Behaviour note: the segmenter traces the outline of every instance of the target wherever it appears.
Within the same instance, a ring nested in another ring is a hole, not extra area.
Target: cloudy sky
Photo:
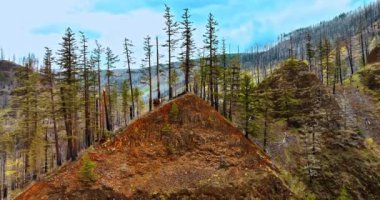
[[[165,36],[162,30],[164,26],[163,12],[165,3],[171,7],[174,14],[179,21],[184,8],[189,8],[196,28],[195,39],[197,46],[202,46],[202,37],[208,13],[213,13],[219,24],[218,37],[226,39],[227,43],[231,45],[231,51],[236,51],[238,45],[243,50],[248,49],[254,44],[260,44],[273,43],[279,34],[305,26],[315,24],[322,20],[328,20],[343,12],[349,11],[363,5],[363,0],[62,0],[0,0],[0,17],[1,21],[0,38],[0,47],[4,50],[6,58],[11,57],[15,54],[17,58],[33,52],[37,57],[42,58],[45,45],[57,51],[66,27],[70,27],[77,33],[82,30],[91,40],[92,47],[94,40],[98,40],[103,46],[109,46],[115,53],[120,55],[119,67],[123,67],[122,43],[125,36],[133,41],[136,60],[142,60],[142,47],[143,39],[146,35],[157,36],[163,41]],[[371,0],[366,0],[367,4]]]

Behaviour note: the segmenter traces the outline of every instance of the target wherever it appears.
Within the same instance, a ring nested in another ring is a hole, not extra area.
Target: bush
[[[313,192],[312,194],[308,194],[306,198],[308,200],[316,200],[317,199],[315,194]]]
[[[82,166],[79,171],[81,180],[85,182],[92,182],[96,180],[96,177],[94,172],[96,165],[86,154],[83,158],[82,162]]]
[[[171,107],[170,113],[169,114],[170,120],[171,122],[175,122],[178,121],[178,117],[179,111],[178,105],[175,103],[173,103]]]
[[[341,192],[338,198],[336,199],[339,200],[350,200],[351,199],[350,196],[347,191],[345,187],[344,186],[341,190]]]
[[[161,132],[165,133],[169,133],[171,131],[171,127],[168,123],[164,123],[166,124],[162,127]]]
[[[374,142],[373,138],[366,138],[365,141],[365,145],[369,148],[373,148],[374,144]]]

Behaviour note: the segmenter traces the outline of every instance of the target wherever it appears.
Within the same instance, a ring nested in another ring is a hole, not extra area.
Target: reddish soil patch
[[[111,142],[105,144],[92,151],[89,156],[96,164],[96,182],[89,185],[81,182],[77,175],[82,162],[72,163],[48,181],[47,190],[26,192],[17,199],[41,199],[44,195],[52,199],[64,196],[69,196],[74,199],[86,198],[91,199],[123,198],[140,199],[162,198],[231,199],[257,198],[264,199],[288,199],[293,195],[277,176],[277,170],[261,149],[243,136],[241,132],[210,106],[200,98],[190,94],[186,94],[164,105],[130,124],[124,133]]]

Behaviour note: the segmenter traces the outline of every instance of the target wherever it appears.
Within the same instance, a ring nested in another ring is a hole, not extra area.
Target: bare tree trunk
[[[47,173],[48,171],[48,128],[46,128],[45,135],[45,158],[44,169],[44,173]]]
[[[265,111],[264,127],[264,134],[263,149],[266,154],[267,150],[266,150],[267,148],[267,122],[268,118],[267,114],[268,112],[268,108],[266,108]]]
[[[159,58],[159,46],[158,37],[156,37],[156,54],[157,64],[156,68],[157,84],[157,99],[159,100],[161,99],[160,86],[160,72],[159,67],[160,69]]]
[[[51,82],[50,93],[50,98],[52,102],[52,108],[51,108],[53,124],[54,137],[55,141],[56,161],[57,166],[61,166],[62,164],[61,155],[59,149],[59,143],[58,134],[56,118],[55,103],[54,99],[53,88],[52,84]]]
[[[104,108],[106,120],[106,126],[108,131],[111,131],[112,129],[110,121],[110,116],[108,112],[107,105],[108,104],[110,103],[108,102],[107,101],[107,95],[105,90],[103,90],[104,107]]]

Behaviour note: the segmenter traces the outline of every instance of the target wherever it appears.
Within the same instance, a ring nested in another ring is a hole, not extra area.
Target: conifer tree
[[[129,105],[129,101],[131,101],[130,92],[129,84],[127,80],[124,80],[122,84],[122,109],[124,121],[124,124],[127,125],[128,123],[128,119]]]
[[[330,66],[330,57],[331,45],[329,40],[328,39],[324,39],[325,50],[325,54],[326,70],[326,84],[329,85],[330,83],[330,69],[331,71]]]
[[[206,25],[206,33],[203,35],[204,39],[204,47],[208,54],[207,60],[208,64],[209,76],[209,85],[210,97],[211,105],[217,110],[219,109],[218,88],[218,80],[216,62],[216,55],[218,43],[218,41],[216,33],[217,29],[216,27],[218,24],[215,19],[213,15],[214,14],[209,13],[208,21]]]
[[[97,41],[95,41],[96,46],[92,53],[92,57],[91,57],[94,68],[96,70],[96,74],[94,78],[96,82],[97,90],[97,96],[95,100],[95,106],[96,110],[95,111],[95,116],[96,120],[95,126],[97,130],[96,135],[97,140],[100,141],[100,138],[102,138],[104,134],[104,118],[105,117],[101,116],[102,94],[101,85],[102,87],[101,76],[101,66],[102,54],[104,50],[100,43]]]
[[[277,99],[278,111],[279,114],[286,119],[288,125],[290,125],[290,118],[297,112],[296,108],[299,104],[300,102],[296,97],[295,95],[296,91],[289,86],[283,86],[281,93],[281,96]]]
[[[309,32],[306,37],[306,52],[309,65],[309,71],[313,70],[312,69],[312,60],[314,57],[314,53],[315,55],[313,48],[311,39],[311,35]]]
[[[261,91],[260,90],[258,95],[257,93],[257,97],[260,99],[256,102],[255,109],[260,113],[264,123],[263,124],[263,148],[264,152],[267,152],[268,140],[269,131],[269,127],[271,119],[270,116],[274,109],[274,104],[272,100],[271,99],[272,94],[273,96],[273,91],[269,88],[264,89],[266,90]]]
[[[168,77],[169,95],[169,99],[173,99],[173,88],[172,83],[173,81],[171,80],[172,76],[172,65],[171,60],[173,56],[173,52],[175,49],[176,45],[178,41],[175,37],[178,32],[178,23],[175,21],[174,16],[171,12],[171,9],[165,3],[165,15],[164,13],[165,23],[166,27],[164,29],[167,35],[167,39],[165,44],[163,46],[168,48]]]
[[[74,122],[77,114],[78,108],[78,82],[77,77],[78,73],[77,64],[77,56],[76,52],[77,48],[76,44],[75,35],[70,28],[67,28],[66,32],[63,37],[63,42],[60,44],[61,48],[58,53],[59,57],[58,60],[58,64],[62,71],[60,75],[61,79],[60,89],[61,93],[62,114],[64,119],[67,137],[68,144],[67,145],[67,160],[76,160],[77,156],[77,148],[75,130],[76,126]]]
[[[132,75],[131,70],[131,66],[133,63],[132,53],[133,54],[131,47],[132,49],[133,45],[131,41],[129,39],[125,38],[124,45],[124,51],[126,58],[127,62],[128,72],[129,78],[128,76],[130,86],[131,94],[131,102],[132,106],[131,113],[131,118],[133,119],[135,116],[135,103],[134,92]]]
[[[234,57],[231,62],[231,66],[230,89],[230,93],[229,110],[228,117],[231,121],[233,117],[233,107],[235,106],[238,93],[240,84],[240,55],[238,55]]]
[[[12,108],[14,108],[15,115],[17,119],[17,125],[16,132],[17,138],[13,138],[18,146],[19,146],[20,152],[23,158],[23,182],[20,184],[24,184],[28,175],[33,176],[36,171],[36,156],[30,153],[37,150],[38,146],[33,145],[34,141],[39,137],[40,131],[40,120],[42,118],[39,105],[41,96],[40,95],[39,75],[36,71],[35,67],[37,62],[33,55],[29,55],[27,59],[24,62],[24,66],[17,69],[16,75],[16,79],[18,83],[18,87],[13,91],[14,95],[12,99]]]
[[[336,85],[339,80],[342,85],[343,81],[342,83],[342,77],[341,60],[341,50],[340,41],[338,40],[336,45],[335,54],[336,55],[335,60],[334,76],[333,89],[333,94],[335,94],[336,90]]]
[[[228,73],[229,71],[227,67],[227,57],[226,50],[225,41],[223,38],[222,43],[222,50],[221,61],[223,77],[222,79],[223,87],[223,101],[222,112],[223,116],[227,117],[227,96],[228,90],[227,92],[228,82]]]
[[[145,58],[143,61],[147,63],[148,66],[147,71],[146,77],[147,83],[149,87],[149,111],[152,111],[152,68],[151,63],[152,51],[151,38],[152,37],[148,36],[144,38],[144,44]],[[145,70],[142,71],[145,72]]]
[[[45,50],[44,64],[43,73],[43,78],[42,80],[44,84],[46,84],[47,91],[49,94],[50,100],[51,101],[47,104],[50,105],[50,111],[49,113],[53,123],[53,131],[55,144],[56,162],[57,166],[61,166],[62,162],[61,155],[59,148],[58,128],[57,119],[57,106],[55,96],[56,95],[54,90],[55,88],[55,74],[52,69],[52,64],[54,59],[52,56],[52,50],[46,47]]]
[[[157,89],[157,100],[160,100],[161,99],[160,82],[160,73],[161,73],[160,69],[160,65],[159,58],[160,60],[159,48],[159,44],[158,37],[156,37],[156,73]]]
[[[351,33],[349,30],[349,34],[345,40],[345,47],[347,52],[348,62],[350,67],[351,73],[351,77],[353,76],[354,72],[354,64],[353,55],[353,51],[352,38]]]
[[[253,117],[254,110],[253,109],[253,101],[254,101],[253,97],[253,93],[254,85],[251,76],[246,73],[245,72],[242,76],[240,84],[239,99],[240,114],[242,119],[241,122],[243,128],[245,133],[245,136],[247,139],[250,133],[250,122]]]
[[[324,47],[322,38],[319,39],[318,48],[318,55],[320,70],[320,75],[321,81],[323,84],[324,80],[324,69],[325,47]]]
[[[108,114],[110,122],[110,129],[109,131],[113,130],[113,117],[112,102],[113,102],[111,93],[112,83],[111,82],[113,78],[114,74],[112,70],[112,69],[116,67],[114,66],[119,60],[117,54],[116,56],[108,46],[106,49],[105,55],[106,53],[106,67],[107,85],[108,103],[108,113],[105,114]]]
[[[191,16],[188,9],[184,9],[184,13],[182,16],[183,21],[181,23],[182,34],[182,38],[183,42],[181,48],[182,46],[183,51],[181,53],[183,69],[185,76],[185,92],[189,92],[189,86],[190,76],[192,72],[193,65],[191,58],[194,51],[193,49],[194,47],[193,32],[196,29],[192,27],[193,22],[189,21]]]
[[[81,67],[83,80],[83,87],[84,107],[85,129],[85,146],[88,147],[92,144],[92,137],[90,109],[90,85],[91,87],[90,78],[90,65],[88,61],[88,39],[84,34],[83,32],[80,32],[80,59],[78,64]]]

